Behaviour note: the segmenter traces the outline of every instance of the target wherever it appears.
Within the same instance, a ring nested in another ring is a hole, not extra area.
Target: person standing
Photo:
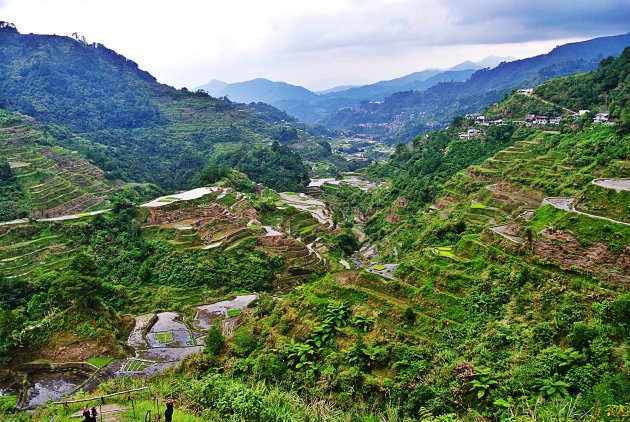
[[[172,422],[172,418],[174,410],[174,402],[173,400],[169,398],[170,399],[166,399],[166,410],[164,414],[165,418],[165,422]]]
[[[84,406],[82,409],[82,414],[84,418],[84,421],[82,422],[90,422],[92,421],[89,408],[88,406]]]
[[[97,407],[92,407],[91,410],[91,421],[93,422],[97,422],[98,418],[97,416],[98,414],[96,408]]]

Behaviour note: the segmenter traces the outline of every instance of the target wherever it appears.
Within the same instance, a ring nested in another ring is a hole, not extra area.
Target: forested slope
[[[52,35],[24,35],[9,27],[4,27],[0,32],[0,99],[5,107],[33,117],[43,126],[42,131],[67,132],[64,145],[82,152],[113,177],[140,182],[153,182],[167,189],[186,188],[195,176],[216,152],[228,149],[239,149],[242,145],[259,146],[277,140],[283,142],[296,141],[297,133],[282,122],[267,123],[245,108],[237,108],[224,100],[213,98],[202,92],[194,93],[160,84],[148,73],[139,69],[137,64],[100,44],[88,44],[84,40]],[[76,144],[70,134],[77,134],[91,142]],[[292,134],[288,139],[287,130]]]

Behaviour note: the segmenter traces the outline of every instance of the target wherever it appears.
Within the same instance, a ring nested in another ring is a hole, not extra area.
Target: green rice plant
[[[164,332],[162,333],[157,333],[156,335],[156,339],[161,343],[169,343],[173,341],[173,334],[170,332]]]
[[[114,359],[109,357],[105,357],[103,358],[92,358],[87,360],[87,362],[95,366],[100,369],[107,365],[108,364]]]
[[[241,314],[242,310],[240,309],[230,309],[232,310],[228,310],[228,317],[233,318],[231,317],[235,317]]]
[[[151,363],[149,362],[144,361],[136,359],[129,359],[125,365],[124,367],[124,371],[127,372],[140,372],[142,371],[151,365]]]

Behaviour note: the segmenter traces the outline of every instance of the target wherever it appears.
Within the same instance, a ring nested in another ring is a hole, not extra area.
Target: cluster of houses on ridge
[[[527,126],[538,125],[559,125],[563,118],[559,116],[545,116],[529,114],[525,118],[525,123]]]
[[[523,121],[514,121],[514,123],[523,123],[528,126],[537,125],[559,125],[563,118],[559,116],[541,116],[532,114],[528,114]],[[474,119],[474,122],[480,125],[486,126],[499,125],[504,125],[507,121],[503,119],[487,119],[485,116],[477,114],[467,114],[466,117],[470,119]]]
[[[563,119],[561,116],[547,116],[528,114],[523,121],[514,121],[514,123],[524,124],[527,126],[543,126],[552,125],[556,126],[560,124]],[[479,114],[468,114],[464,117],[468,119],[473,119],[476,124],[484,126],[501,125],[507,124],[505,119],[488,119],[484,116]],[[484,136],[484,132],[473,126],[468,126],[467,131],[459,133],[459,139],[465,139],[478,138]],[[611,124],[609,121],[609,113],[597,113],[592,122],[600,124],[606,123]],[[591,111],[587,110],[580,110],[579,112],[569,116],[573,119],[576,119]]]

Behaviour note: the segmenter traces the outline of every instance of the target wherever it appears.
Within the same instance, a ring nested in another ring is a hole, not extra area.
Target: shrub
[[[255,349],[257,345],[257,341],[253,333],[249,330],[239,330],[234,337],[233,342],[234,347],[232,351],[236,356],[243,357],[247,356]]]
[[[570,340],[572,346],[581,351],[587,349],[591,341],[598,336],[598,330],[594,327],[590,326],[582,321],[574,323],[568,336],[569,342]]]
[[[219,355],[224,344],[225,339],[221,332],[221,330],[216,324],[208,330],[205,341],[205,353],[206,353],[212,356],[216,356]]]

